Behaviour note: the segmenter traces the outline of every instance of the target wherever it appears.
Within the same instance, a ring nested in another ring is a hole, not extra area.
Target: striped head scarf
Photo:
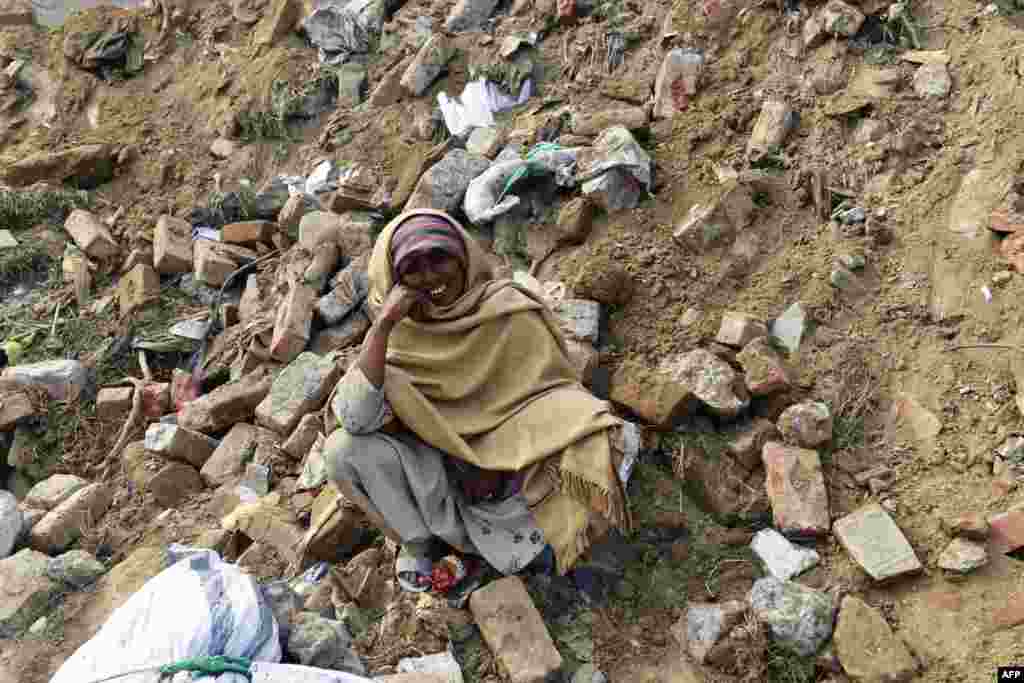
[[[395,279],[397,280],[402,276],[405,263],[409,257],[435,249],[439,249],[458,259],[465,266],[467,262],[467,255],[465,245],[459,232],[449,221],[439,215],[423,213],[410,216],[396,228],[390,242],[390,257]]]

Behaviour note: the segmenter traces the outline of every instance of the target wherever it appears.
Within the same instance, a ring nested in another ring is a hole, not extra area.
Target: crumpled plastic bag
[[[349,60],[353,54],[369,54],[371,47],[371,35],[380,33],[382,26],[387,3],[383,0],[318,0],[312,13],[303,21],[303,28],[312,44],[318,48],[320,63],[337,66]]]
[[[525,103],[532,95],[533,80],[529,79],[524,81],[518,95],[514,97],[504,93],[499,86],[481,77],[468,83],[459,97],[451,98],[444,92],[438,93],[438,102],[447,128],[453,136],[460,136],[470,129],[476,127],[491,127],[495,125],[494,113],[504,111]]]
[[[174,564],[151,579],[123,605],[114,612],[96,635],[79,648],[59,669],[49,683],[82,683],[150,666],[161,666],[192,657],[224,655],[266,662],[279,662],[282,655],[277,623],[256,582],[235,565],[223,561],[215,551],[194,549],[172,544],[168,550]],[[117,678],[118,683],[157,683],[162,679],[159,670]],[[246,678],[234,672],[204,679],[213,683],[245,683]],[[173,683],[191,681],[191,674],[182,671],[170,679]]]
[[[564,148],[547,142],[534,146],[525,159],[512,159],[496,162],[482,174],[473,179],[467,189],[462,208],[472,224],[477,225],[489,222],[507,213],[520,204],[520,198],[510,193],[516,182],[528,176],[552,175],[558,187],[571,187],[575,185],[576,159],[582,148]]]
[[[644,193],[650,193],[652,185],[652,160],[626,127],[616,126],[602,132],[596,141],[594,147],[578,157],[579,166],[577,180],[581,185],[582,192],[587,195],[599,194],[607,210],[631,209],[636,207]]]

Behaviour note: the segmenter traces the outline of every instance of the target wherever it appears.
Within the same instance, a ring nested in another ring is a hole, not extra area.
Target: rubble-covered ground
[[[466,681],[539,681],[555,670],[574,681],[991,681],[997,666],[1024,662],[1024,304],[1024,149],[1020,1],[842,0],[803,2],[568,0],[156,0],[102,4],[41,25],[28,0],[9,0],[0,5],[0,337],[12,361],[0,383],[0,682],[45,683],[128,597],[164,568],[170,542],[214,548],[278,592],[279,622],[290,625],[287,661],[312,662],[310,635],[337,628],[337,649],[315,663],[378,677],[397,672],[401,660],[452,651]],[[438,598],[402,595],[393,582],[394,550],[324,478],[321,446],[335,423],[324,403],[370,325],[364,305],[366,256],[386,220],[415,206],[448,209],[486,245],[503,274],[543,293],[561,319],[584,384],[644,429],[629,489],[638,529],[595,548],[572,579],[533,576],[490,584],[459,609]],[[318,561],[331,567],[319,583],[281,587]]]

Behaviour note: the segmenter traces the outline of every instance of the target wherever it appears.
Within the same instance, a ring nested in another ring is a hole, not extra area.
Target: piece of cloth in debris
[[[526,473],[522,492],[545,539],[555,550],[560,573],[567,572],[590,543],[590,518],[595,515],[620,528],[630,528],[630,517],[614,466],[610,433],[622,424],[605,403],[579,385],[556,320],[540,298],[509,280],[495,280],[491,264],[473,238],[446,213],[419,209],[414,214],[431,214],[449,220],[463,239],[467,255],[465,295],[447,308],[425,303],[426,323],[406,318],[391,331],[383,392],[397,418],[415,437],[439,451],[486,470]],[[408,212],[391,221],[378,238],[369,263],[370,291],[367,305],[376,316],[394,282],[389,243],[398,225],[411,216]]]

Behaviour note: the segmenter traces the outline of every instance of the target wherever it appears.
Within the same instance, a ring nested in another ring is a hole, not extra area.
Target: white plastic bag
[[[198,550],[172,545],[168,550],[175,563],[149,581],[112,615],[96,635],[77,650],[56,673],[49,683],[83,683],[150,666],[162,666],[193,657],[224,655],[268,662],[279,662],[282,656],[277,624],[254,579],[210,550]],[[158,683],[160,676],[158,670],[118,678],[116,683]],[[227,672],[215,678],[203,678],[211,683],[245,683],[245,677]],[[174,683],[191,681],[191,673],[182,672],[169,679]]]
[[[445,91],[438,94],[438,101],[446,126],[452,135],[459,136],[474,127],[490,127],[495,125],[493,114],[512,108],[526,102],[532,94],[532,78],[523,82],[518,98],[504,94],[497,85],[482,78],[468,83],[460,96],[450,99]]]

